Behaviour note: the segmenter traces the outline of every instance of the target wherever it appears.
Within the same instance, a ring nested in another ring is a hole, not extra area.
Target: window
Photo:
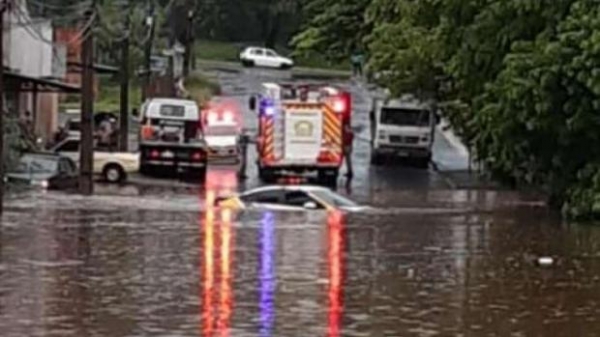
[[[383,108],[381,111],[381,123],[385,124],[403,126],[429,126],[430,122],[430,115],[429,111],[425,110],[408,109],[396,108]]]
[[[321,209],[321,205],[311,198],[306,192],[302,191],[288,191],[285,196],[285,202],[287,205],[300,207],[304,207],[304,205],[308,202],[313,202],[318,205],[316,206]]]
[[[71,140],[64,143],[60,146],[59,146],[57,150],[60,152],[75,152],[79,151],[79,141],[75,140]]]
[[[73,174],[75,172],[75,168],[72,161],[71,161],[67,159],[61,159],[59,165],[59,171],[64,174],[69,175]]]
[[[264,51],[261,49],[255,49],[251,51],[251,54],[255,55],[262,56],[264,55]]]
[[[283,191],[279,190],[271,190],[267,191],[263,191],[252,193],[244,195],[239,198],[245,203],[260,203],[279,204],[283,204]]]
[[[323,190],[321,191],[315,191],[311,192],[314,196],[335,207],[354,207],[359,206],[354,202],[330,191]]]
[[[278,56],[276,52],[272,50],[266,50],[266,55],[270,57],[276,57]]]

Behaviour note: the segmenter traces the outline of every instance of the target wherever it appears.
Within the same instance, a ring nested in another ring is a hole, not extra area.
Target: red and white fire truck
[[[336,185],[339,171],[344,159],[343,146],[345,126],[350,124],[351,110],[351,97],[349,93],[336,88],[320,85],[263,83],[260,94],[250,99],[250,109],[256,112],[258,116],[257,150],[258,156],[257,160],[259,176],[264,182],[274,182],[278,177],[295,176],[304,176],[311,173],[316,173],[319,182],[328,185]]]

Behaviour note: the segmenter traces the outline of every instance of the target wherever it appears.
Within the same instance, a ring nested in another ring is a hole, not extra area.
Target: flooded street
[[[96,196],[88,198],[55,192],[25,192],[9,198],[0,230],[0,333],[1,337],[40,336],[207,336],[597,336],[600,329],[600,228],[589,225],[568,225],[544,208],[536,197],[481,186],[463,174],[465,158],[454,154],[445,139],[437,142],[437,167],[454,168],[448,171],[433,168],[422,170],[409,167],[368,167],[369,145],[365,140],[355,147],[356,178],[347,189],[341,180],[339,192],[375,209],[359,214],[312,212],[234,212],[213,207],[215,197],[258,185],[252,160],[248,167],[249,181],[239,182],[234,169],[211,168],[206,185],[96,187]],[[249,75],[218,74],[226,94],[244,99],[259,80]],[[366,102],[358,100],[355,128],[366,130]]]

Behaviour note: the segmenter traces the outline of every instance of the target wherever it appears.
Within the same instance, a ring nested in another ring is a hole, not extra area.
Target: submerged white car
[[[289,58],[281,56],[271,49],[258,47],[249,47],[244,49],[239,56],[240,60],[244,66],[248,66],[249,67],[253,66],[275,68],[285,69],[289,69],[294,66],[294,62]]]
[[[319,186],[299,185],[290,186],[278,185],[257,188],[235,196],[223,197],[217,198],[215,206],[239,210],[250,209],[261,209],[287,211],[328,210],[339,210],[349,212],[359,212],[371,209],[367,206],[362,206],[324,187]]]

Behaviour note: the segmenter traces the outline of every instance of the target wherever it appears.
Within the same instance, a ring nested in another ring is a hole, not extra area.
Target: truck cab
[[[385,158],[392,156],[414,159],[420,167],[427,168],[432,156],[432,148],[437,120],[436,115],[429,105],[422,102],[409,95],[400,98],[386,99],[375,99],[371,113],[371,132],[372,138],[371,161],[372,165],[379,165],[383,163]]]
[[[194,101],[182,99],[164,98],[154,98],[145,102],[141,108],[139,144],[141,157],[140,170],[143,174],[149,174],[159,170],[168,170],[174,172],[182,170],[197,173],[199,178],[204,181],[207,167],[207,148],[203,133],[200,109]]]

